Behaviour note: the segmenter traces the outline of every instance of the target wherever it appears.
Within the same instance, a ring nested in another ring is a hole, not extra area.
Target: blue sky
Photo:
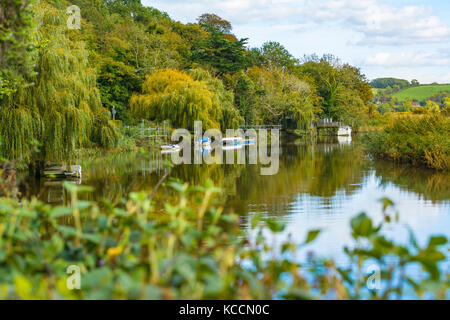
[[[203,13],[216,13],[233,24],[233,33],[242,38],[249,38],[249,46],[258,47],[267,41],[279,41],[294,55],[299,58],[312,53],[322,54],[329,53],[336,55],[344,62],[348,62],[361,68],[369,79],[392,76],[410,80],[417,79],[422,83],[450,83],[450,1],[446,0],[142,0],[144,5],[152,6],[166,12],[174,19],[183,22],[195,22],[197,17]]]

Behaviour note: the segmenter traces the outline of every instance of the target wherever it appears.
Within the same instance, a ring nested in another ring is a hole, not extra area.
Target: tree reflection
[[[81,196],[86,200],[96,200],[107,199],[118,205],[130,192],[138,191],[152,192],[160,179],[167,174],[168,179],[176,179],[194,185],[201,185],[209,178],[224,191],[217,201],[228,209],[244,215],[254,211],[265,212],[269,214],[285,214],[290,211],[289,207],[301,196],[306,196],[319,202],[322,207],[333,208],[343,197],[351,195],[362,188],[366,178],[374,172],[382,184],[393,183],[401,188],[421,194],[426,199],[437,201],[450,199],[450,181],[447,174],[428,170],[407,167],[379,161],[371,163],[357,144],[339,143],[337,139],[327,140],[322,139],[315,143],[309,140],[300,139],[295,141],[284,141],[280,154],[280,168],[278,174],[271,176],[260,176],[261,165],[180,165],[169,168],[164,165],[164,161],[170,160],[170,156],[163,156],[158,151],[144,155],[128,154],[117,154],[95,157],[82,161],[83,173],[82,184],[93,186],[95,191]],[[43,200],[58,204],[67,204],[68,197],[64,192],[61,182],[20,175],[18,180],[22,196],[29,198],[36,196]],[[162,208],[164,204],[175,196],[174,191],[162,184],[153,197],[157,206]]]
[[[384,186],[389,183],[392,183],[403,189],[417,193],[426,200],[430,200],[436,202],[446,201],[450,200],[450,178],[448,173],[429,169],[420,168],[397,164],[385,161],[376,161],[374,164],[376,175]]]

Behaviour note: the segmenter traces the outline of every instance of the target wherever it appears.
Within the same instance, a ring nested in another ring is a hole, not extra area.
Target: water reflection
[[[417,193],[421,197],[425,200],[431,200],[434,202],[440,202],[443,200],[450,200],[450,178],[449,173],[432,170],[423,169],[381,161],[377,161],[373,165],[377,177],[379,177],[381,185],[386,185],[392,183],[403,189]]]
[[[224,190],[218,201],[227,210],[233,211],[243,216],[243,220],[255,213],[276,216],[288,222],[288,232],[301,241],[309,228],[322,228],[324,232],[314,247],[315,251],[327,255],[335,255],[349,239],[349,219],[363,210],[374,216],[379,215],[381,206],[377,200],[386,195],[395,201],[402,216],[401,223],[385,231],[400,239],[408,237],[401,227],[408,223],[418,234],[419,239],[425,239],[431,234],[442,233],[450,237],[450,180],[448,174],[368,159],[356,144],[347,139],[340,139],[312,141],[302,139],[294,140],[284,140],[280,152],[280,168],[278,174],[271,176],[260,176],[260,165],[181,165],[170,168],[163,166],[163,162],[170,159],[170,155],[162,155],[158,152],[143,156],[125,154],[108,156],[82,162],[83,172],[83,185],[93,186],[95,191],[82,197],[92,200],[108,199],[117,204],[131,192],[141,190],[151,192],[162,176],[167,175],[195,185],[203,184],[206,179],[210,179]],[[68,203],[61,182],[33,178],[21,175],[20,190],[25,197],[35,196],[50,203]],[[162,185],[153,198],[160,204],[174,196],[174,192]]]
[[[350,194],[361,186],[361,182],[366,172],[367,163],[362,155],[347,145],[338,143],[322,142],[313,144],[300,140],[285,143],[280,156],[280,169],[278,174],[274,176],[260,176],[257,166],[246,169],[236,183],[238,192],[235,197],[230,197],[227,206],[234,209],[239,213],[245,214],[253,211],[265,212],[275,215],[279,214],[284,215],[290,212],[288,206],[301,194],[308,194],[312,197],[318,197],[324,206],[332,206],[331,200],[338,193]]]

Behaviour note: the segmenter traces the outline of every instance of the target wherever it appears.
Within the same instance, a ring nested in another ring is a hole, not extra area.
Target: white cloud
[[[175,19],[185,22],[194,22],[202,13],[215,13],[230,21],[234,25],[237,37],[249,37],[251,46],[259,46],[266,41],[271,40],[279,41],[298,57],[311,53],[333,53],[345,61],[362,67],[363,72],[370,78],[391,76],[408,79],[418,79],[421,83],[438,82],[450,82],[450,21],[439,19],[438,14],[442,17],[450,15],[447,4],[443,6],[437,1],[426,1],[412,0],[408,3],[420,3],[420,5],[404,5],[409,1],[381,0],[142,0],[145,5],[152,6],[167,12]]]
[[[433,14],[431,7],[423,6],[409,6],[395,7],[387,4],[382,0],[228,0],[174,0],[170,1],[164,0],[149,1],[144,0],[145,4],[163,8],[176,17],[189,16],[189,20],[192,21],[201,14],[207,12],[214,12],[229,20],[235,25],[254,24],[276,25],[297,23],[299,27],[306,26],[317,28],[324,24],[337,26],[357,32],[362,36],[354,44],[367,45],[400,45],[426,43],[438,43],[450,40],[450,27]]]
[[[362,34],[363,38],[356,43],[360,44],[373,45],[377,44],[388,45],[395,45],[444,42],[450,40],[450,27],[444,24],[438,17],[434,16],[431,8],[423,6],[413,6],[393,7],[379,0],[326,0],[318,1],[308,0],[306,8],[310,17],[319,23],[324,23],[329,22],[347,26]]]
[[[365,61],[365,65],[369,66],[390,67],[425,67],[440,66],[447,67],[450,63],[450,51],[447,52],[443,51],[442,52],[424,53],[400,52],[381,52],[371,56],[368,56]]]

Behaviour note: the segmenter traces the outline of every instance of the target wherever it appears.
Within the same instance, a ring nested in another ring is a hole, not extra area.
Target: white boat
[[[172,153],[181,151],[182,148],[178,145],[163,145],[162,147],[161,145],[162,153],[164,154],[168,153]]]
[[[167,150],[180,149],[182,148],[178,145],[171,145],[167,144],[169,145],[162,145],[161,148],[163,150]]]
[[[224,145],[222,146],[222,150],[238,150],[243,148],[243,144],[238,144],[236,145]]]
[[[242,144],[243,140],[243,138],[241,137],[227,137],[222,139],[222,144],[226,146],[229,146],[238,145]]]
[[[195,148],[195,151],[203,155],[208,154],[210,154],[212,151],[212,147],[209,145],[202,145],[204,146],[199,146]]]
[[[343,127],[339,127],[338,132],[338,136],[351,136],[352,134],[352,128],[349,126],[341,126]]]
[[[195,146],[200,147],[207,148],[211,146],[211,139],[207,137],[202,137],[195,142]]]

